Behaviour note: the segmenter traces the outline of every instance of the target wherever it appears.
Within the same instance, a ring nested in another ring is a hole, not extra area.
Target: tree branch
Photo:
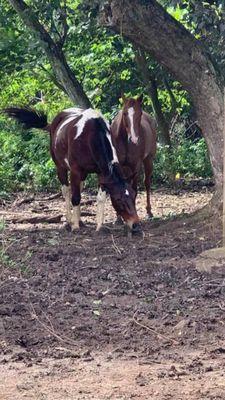
[[[76,103],[83,108],[87,108],[91,107],[91,103],[84,91],[82,86],[75,76],[73,72],[70,68],[67,62],[64,54],[62,50],[53,40],[42,24],[39,21],[36,15],[32,10],[23,0],[8,0],[23,21],[37,37],[41,46],[44,49],[57,79],[64,88],[66,92],[72,101]]]
[[[62,48],[66,40],[69,28],[67,21],[68,12],[66,4],[66,0],[64,0],[63,9],[62,7],[61,14],[61,21],[63,29],[63,32],[60,39],[59,44]]]
[[[54,74],[51,74],[43,65],[39,64],[39,66],[46,74],[55,85],[56,86],[66,94],[67,94],[66,90],[65,89],[57,79]]]
[[[134,50],[136,62],[146,88],[149,93],[151,99],[154,112],[158,124],[159,130],[160,143],[171,146],[171,142],[169,132],[169,125],[163,113],[162,109],[158,95],[158,90],[155,76],[150,72],[144,50],[139,49],[134,46]]]

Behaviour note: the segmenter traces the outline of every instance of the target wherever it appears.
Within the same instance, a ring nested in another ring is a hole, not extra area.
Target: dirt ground
[[[195,257],[204,250],[220,245],[220,222],[213,224],[207,221],[193,222],[191,218],[184,217],[183,213],[190,213],[204,205],[212,196],[207,190],[203,192],[179,192],[155,191],[152,197],[153,211],[156,218],[150,222],[142,221],[143,235],[128,239],[124,234],[123,228],[112,225],[115,216],[108,201],[106,218],[108,228],[104,234],[95,234],[95,205],[93,195],[83,195],[83,220],[87,225],[77,234],[68,233],[61,218],[63,211],[62,199],[49,194],[14,198],[9,202],[2,202],[0,232],[2,245],[0,255],[0,400],[68,400],[87,400],[174,399],[178,400],[225,399],[225,270],[222,265],[214,274],[200,273],[195,269]],[[143,193],[138,200],[139,215],[144,219],[145,201]],[[182,218],[173,218],[180,214]]]

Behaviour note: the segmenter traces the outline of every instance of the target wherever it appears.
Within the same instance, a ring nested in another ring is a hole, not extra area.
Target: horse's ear
[[[142,103],[143,99],[143,93],[136,99],[141,103]]]

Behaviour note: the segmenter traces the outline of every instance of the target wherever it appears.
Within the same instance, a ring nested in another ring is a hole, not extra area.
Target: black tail
[[[48,124],[47,119],[47,115],[42,112],[37,111],[29,107],[22,107],[24,108],[16,107],[10,107],[3,110],[1,111],[5,114],[21,123],[25,129],[38,128],[47,130]]]

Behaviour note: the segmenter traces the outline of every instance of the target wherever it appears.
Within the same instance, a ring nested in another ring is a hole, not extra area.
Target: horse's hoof
[[[152,213],[148,213],[145,217],[145,221],[152,221],[152,220],[154,217]]]
[[[79,231],[79,226],[71,226],[71,232],[74,233],[78,233]]]
[[[96,230],[96,234],[99,235],[105,235],[110,233],[110,229],[109,228],[105,226],[101,226],[98,230],[98,227]]]
[[[71,232],[72,228],[71,230],[71,226],[70,223],[66,222],[64,226],[64,229],[69,232]]]
[[[79,223],[79,227],[81,228],[85,228],[86,226],[84,222],[80,220]]]
[[[114,224],[119,226],[124,225],[124,222],[122,218],[121,217],[117,217],[117,218]]]
[[[125,225],[124,230],[125,234],[128,238],[132,238],[133,235],[138,236],[142,236],[143,234],[143,232],[140,224],[133,224],[133,226],[131,229],[129,226]]]

